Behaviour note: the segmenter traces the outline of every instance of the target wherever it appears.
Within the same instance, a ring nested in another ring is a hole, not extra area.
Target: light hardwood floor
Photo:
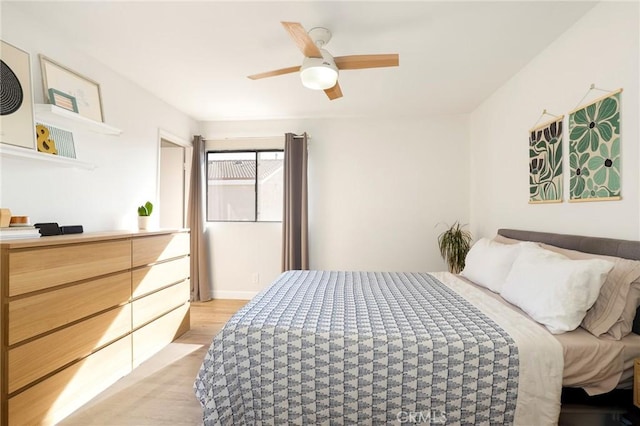
[[[213,337],[233,314],[248,302],[247,301],[233,300],[216,300],[208,302],[191,303],[191,330],[166,347],[153,357],[142,364],[130,374],[119,381],[60,423],[67,426],[110,425],[116,426],[133,425],[202,425],[202,411],[199,403],[196,399],[192,388],[195,377]]]

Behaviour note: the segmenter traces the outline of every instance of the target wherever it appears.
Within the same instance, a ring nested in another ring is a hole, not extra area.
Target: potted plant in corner
[[[149,200],[143,205],[138,207],[138,228],[142,230],[148,229],[149,225],[150,216],[153,210],[153,205]]]
[[[438,243],[441,255],[447,264],[450,272],[456,274],[460,273],[464,269],[466,256],[470,248],[472,236],[469,231],[462,229],[464,225],[460,225],[459,222],[455,222],[451,227],[439,235],[438,239]]]

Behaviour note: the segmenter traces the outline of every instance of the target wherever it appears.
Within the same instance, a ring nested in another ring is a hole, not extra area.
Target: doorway
[[[179,138],[164,131],[160,130],[159,135],[158,199],[159,224],[160,228],[169,228],[174,229],[187,227],[187,219],[191,162],[191,144]]]

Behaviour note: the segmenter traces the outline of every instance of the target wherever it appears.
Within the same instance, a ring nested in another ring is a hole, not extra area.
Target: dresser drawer
[[[12,253],[9,259],[9,297],[111,273],[126,270],[131,267],[131,242],[127,240],[115,240],[111,241],[31,249]]]
[[[186,232],[178,233],[163,235],[139,237],[134,238],[132,243],[133,251],[132,257],[133,261],[133,267],[146,265],[165,260],[190,254],[190,234]]]
[[[61,367],[90,354],[97,349],[130,333],[131,329],[131,306],[127,304],[63,329],[9,350],[8,355],[8,392],[11,393],[28,384],[52,372]]]
[[[189,303],[186,303],[181,306],[173,310],[141,328],[133,333],[133,366],[134,368],[155,354],[178,337],[190,329]]]
[[[57,423],[90,400],[106,388],[131,371],[131,334],[121,339],[20,393],[8,400],[8,425],[52,425]]]
[[[131,272],[124,272],[102,278],[12,301],[9,304],[9,333],[8,337],[9,345],[13,344],[115,306],[126,303],[130,300]]]
[[[189,300],[190,296],[190,284],[188,280],[182,282],[154,293],[132,302],[132,320],[133,330],[159,317],[169,311],[183,304]]]
[[[136,298],[152,292],[169,285],[189,278],[190,274],[190,258],[188,256],[149,266],[143,267],[133,270],[132,275],[132,298]]]

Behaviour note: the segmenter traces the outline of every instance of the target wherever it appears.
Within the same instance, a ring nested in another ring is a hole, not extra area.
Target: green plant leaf
[[[147,201],[143,206],[139,206],[137,210],[139,216],[150,216],[153,210],[153,205],[151,202]]]
[[[453,273],[459,273],[464,267],[464,260],[469,249],[470,248],[471,236],[470,232],[461,228],[459,222],[455,222],[451,227],[439,235],[438,240],[439,249],[442,256],[448,264],[449,271]]]

